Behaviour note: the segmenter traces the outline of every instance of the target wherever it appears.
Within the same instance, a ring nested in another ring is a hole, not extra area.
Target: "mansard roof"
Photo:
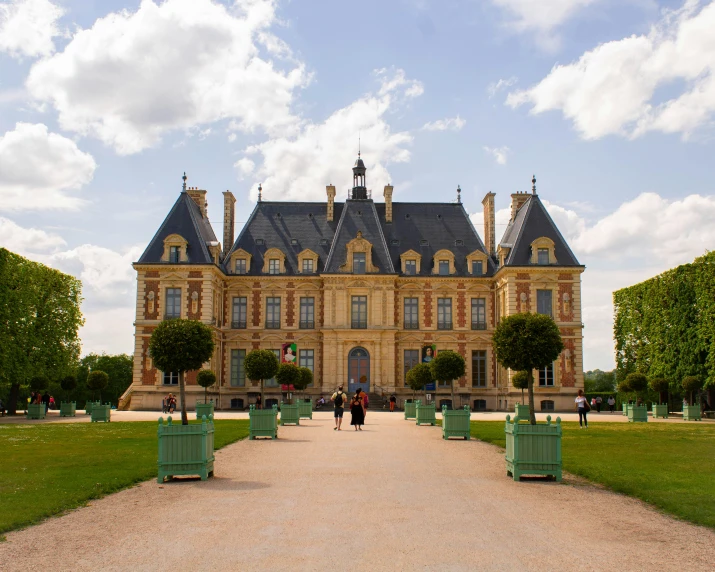
[[[195,202],[186,192],[182,192],[139,260],[138,263],[161,263],[164,250],[164,241],[169,235],[178,234],[187,241],[187,256],[189,264],[214,264],[206,243],[217,241],[215,234],[207,218],[202,217],[200,209]]]
[[[557,266],[581,266],[537,195],[533,193],[518,210],[515,217],[509,224],[499,244],[511,250],[504,262],[504,266],[531,266],[531,245],[533,241],[541,237],[546,237],[554,241],[554,252]]]

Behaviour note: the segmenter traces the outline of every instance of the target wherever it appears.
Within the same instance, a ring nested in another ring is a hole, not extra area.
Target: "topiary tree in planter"
[[[408,371],[406,378],[407,384],[413,391],[413,402],[417,391],[422,391],[427,384],[432,383],[433,379],[432,371],[430,367],[427,363],[418,363]]]
[[[299,372],[299,376],[293,384],[296,390],[302,392],[313,382],[313,373],[308,367],[304,367],[297,368]]]
[[[30,389],[36,392],[40,392],[47,389],[49,385],[49,378],[44,375],[36,375],[31,378],[30,383]]]
[[[207,394],[207,389],[215,384],[216,380],[216,374],[211,370],[200,370],[197,375],[197,383],[205,389],[205,399],[204,403],[207,404],[208,403]]]
[[[292,363],[280,363],[275,376],[278,383],[287,387],[289,393],[291,384],[295,388],[296,383],[300,383],[300,377],[301,375],[298,367]],[[292,404],[292,399],[288,399],[288,403]]]
[[[213,354],[215,345],[212,328],[196,320],[178,319],[162,321],[152,334],[149,345],[149,354],[158,369],[165,372],[179,372],[179,388],[180,392],[182,425],[188,425],[185,394],[185,384],[184,375],[186,371],[199,370],[205,362],[209,361]]]
[[[94,392],[99,390],[99,400],[101,403],[101,390],[107,387],[109,381],[109,377],[107,373],[103,371],[99,370],[94,370],[88,374],[86,383],[88,388]]]
[[[65,399],[69,399],[69,396],[73,390],[77,388],[77,380],[76,376],[72,375],[67,375],[61,380],[60,385],[65,393]]]
[[[528,389],[529,375],[527,371],[518,371],[513,375],[512,380],[512,384],[514,388],[521,390],[522,394],[522,406],[524,403],[524,390]]]
[[[627,375],[625,381],[630,391],[635,393],[637,401],[642,400],[643,394],[648,388],[648,381],[647,377],[643,374],[638,372],[634,372]]]
[[[530,425],[536,425],[534,403],[533,380],[533,370],[546,367],[556,360],[564,348],[560,332],[557,325],[551,317],[543,314],[519,313],[507,317],[501,320],[493,335],[493,345],[497,361],[504,367],[517,371],[526,371],[528,376],[528,387],[530,418]]]
[[[464,358],[459,353],[449,350],[442,350],[429,364],[434,379],[440,381],[450,381],[452,408],[454,408],[454,380],[458,379],[464,375],[466,371],[466,366]]]
[[[651,389],[659,395],[659,403],[668,403],[668,397],[669,383],[666,379],[660,378],[655,378],[650,380],[649,385]]]
[[[702,389],[703,385],[702,381],[699,377],[695,376],[687,376],[682,379],[681,384],[684,390],[689,397],[689,402],[690,406],[695,405],[694,393],[698,392]]]
[[[261,349],[257,349],[247,353],[244,364],[246,375],[250,380],[260,380],[260,385],[261,403],[264,403],[264,380],[272,378],[277,375],[279,362],[277,357],[271,350]]]

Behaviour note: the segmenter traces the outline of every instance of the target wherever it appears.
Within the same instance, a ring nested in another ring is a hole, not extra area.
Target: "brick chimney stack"
[[[233,194],[228,190],[223,192],[224,198],[223,240],[223,253],[225,257],[232,247],[234,242],[235,214],[235,204],[236,200]]]
[[[517,212],[522,205],[531,197],[531,193],[525,192],[518,192],[511,195],[511,220],[514,220]]]
[[[494,201],[495,193],[489,191],[485,196],[482,202],[483,205],[484,233],[485,246],[489,255],[494,256],[496,252],[495,235],[495,203]]]
[[[186,191],[187,193],[194,201],[199,207],[201,214],[203,218],[207,218],[207,205],[206,198],[207,190],[201,190],[196,187],[188,187]]]
[[[336,194],[336,187],[333,185],[326,186],[326,191],[328,199],[327,204],[327,221],[331,223],[334,219],[334,201]]]
[[[392,202],[393,186],[388,185],[384,187],[385,209],[385,219],[387,223],[392,223]]]

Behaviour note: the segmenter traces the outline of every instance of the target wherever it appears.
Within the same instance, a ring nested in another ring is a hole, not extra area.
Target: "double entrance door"
[[[364,348],[358,347],[351,350],[348,356],[348,390],[349,394],[354,394],[359,387],[363,392],[368,393],[370,388],[370,357],[368,352]]]

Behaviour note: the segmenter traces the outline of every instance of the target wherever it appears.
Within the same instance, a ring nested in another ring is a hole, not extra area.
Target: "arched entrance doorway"
[[[351,350],[348,357],[348,393],[354,393],[359,387],[365,392],[369,392],[370,382],[370,360],[369,353],[364,348],[356,347]]]

